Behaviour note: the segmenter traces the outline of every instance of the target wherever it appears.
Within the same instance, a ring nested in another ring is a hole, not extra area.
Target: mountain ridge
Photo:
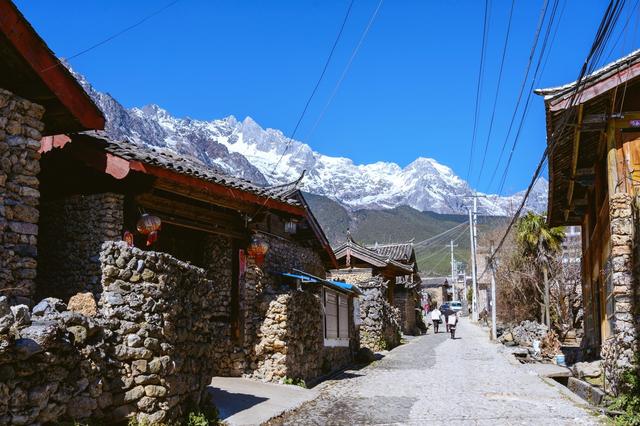
[[[281,130],[262,127],[248,115],[241,121],[232,115],[210,121],[176,117],[160,106],[152,104],[127,109],[108,93],[98,91],[81,75],[72,71],[78,80],[104,113],[106,118],[105,132],[114,139],[126,139],[134,143],[150,145],[193,157],[204,164],[252,181],[258,185],[279,184],[294,181],[306,170],[305,178],[302,183],[302,190],[335,200],[351,212],[362,209],[390,209],[405,205],[421,211],[431,211],[439,213],[465,213],[470,197],[477,193],[448,167],[431,158],[419,157],[404,167],[392,162],[379,161],[367,164],[357,164],[348,157],[331,157],[315,151],[307,144],[288,138]],[[524,191],[508,196],[478,193],[479,212],[489,215],[509,215],[521,201]],[[538,211],[546,209],[547,182],[541,179],[534,189],[528,202],[528,208]]]

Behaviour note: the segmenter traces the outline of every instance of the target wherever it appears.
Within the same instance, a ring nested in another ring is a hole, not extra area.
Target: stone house
[[[327,298],[334,298],[353,312],[352,290],[330,288],[324,278],[326,270],[335,266],[335,259],[325,236],[294,183],[276,187],[259,187],[242,179],[231,177],[188,158],[123,141],[113,141],[98,133],[81,133],[52,138],[43,142],[42,174],[43,178],[41,236],[37,288],[40,294],[65,299],[78,292],[90,291],[99,299],[104,291],[104,263],[98,262],[104,241],[119,241],[127,231],[133,234],[135,247],[146,250],[145,236],[136,232],[136,223],[144,212],[162,220],[162,227],[152,249],[203,269],[218,288],[221,296],[211,300],[220,332],[215,347],[214,375],[242,375],[273,381],[288,377],[312,380],[351,361],[357,347],[352,315],[342,319],[349,338],[346,345],[327,344],[323,339]],[[257,236],[268,248],[262,264],[250,255],[249,247]],[[320,278],[299,289],[289,275],[294,269]]]
[[[385,281],[386,301],[399,310],[401,327],[403,332],[410,335],[420,334],[417,324],[421,304],[420,291],[420,279],[412,243],[377,244],[368,246],[355,242],[349,234],[345,243],[335,249],[335,253],[339,268],[330,272],[332,277],[356,284],[362,282],[369,282],[372,277],[380,276]]]
[[[66,68],[62,66],[44,42],[9,0],[1,0],[0,5],[0,247],[0,292],[15,302],[29,302],[34,292],[38,234],[39,208],[40,139],[44,135],[104,128],[104,118],[101,112]]]
[[[423,291],[427,293],[430,300],[440,306],[444,303],[452,300],[451,286],[449,283],[450,277],[422,277],[422,285]]]
[[[640,166],[640,50],[605,66],[584,78],[578,88],[575,82],[560,87],[536,90],[537,94],[544,96],[547,124],[547,138],[549,153],[549,187],[548,220],[552,226],[580,226],[582,242],[582,290],[584,309],[584,338],[582,342],[586,357],[603,358],[607,389],[616,392],[622,371],[631,367],[638,352],[638,335],[640,324],[639,246],[638,173]]]
[[[99,418],[112,423],[134,416],[152,423],[177,418],[202,399],[213,375],[236,375],[274,381],[287,377],[312,380],[351,361],[359,346],[353,314],[356,289],[324,280],[325,270],[337,267],[333,251],[295,184],[262,188],[190,159],[86,131],[104,128],[103,114],[10,1],[0,0],[0,287],[0,424],[56,423],[65,419]],[[335,304],[338,328],[337,343],[325,338],[325,324]],[[297,270],[319,278],[302,286],[284,274]],[[140,233],[154,226],[154,239]]]

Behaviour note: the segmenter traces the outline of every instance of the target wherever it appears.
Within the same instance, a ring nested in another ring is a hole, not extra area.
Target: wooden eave
[[[367,248],[354,243],[346,243],[335,250],[336,259],[340,260],[346,257],[347,249],[351,249],[350,256],[353,258],[357,258],[365,264],[386,271],[389,275],[396,276],[411,274],[414,272],[413,265],[406,265],[390,259],[385,259],[378,255],[378,254]]]
[[[104,128],[105,119],[102,113],[70,72],[64,67],[42,39],[10,0],[0,0],[0,87],[28,100],[37,103],[45,108],[43,119],[45,127],[42,135],[49,135]]]
[[[91,139],[84,140],[81,136],[75,135],[73,143],[62,145],[77,159],[99,171],[110,175],[117,179],[124,179],[132,171],[155,177],[154,187],[186,197],[227,208],[250,213],[255,213],[259,210],[270,209],[286,213],[298,217],[306,218],[306,211],[303,206],[295,205],[220,184],[203,180],[198,178],[160,167],[146,164],[140,161],[121,158],[113,154],[103,151],[97,143],[90,143]]]
[[[582,204],[588,188],[579,180],[585,178],[585,171],[593,169],[611,113],[613,90],[579,105],[568,110],[552,111],[549,107],[549,103],[545,102],[547,126],[547,141],[549,152],[549,188],[547,217],[551,226],[563,226],[580,225],[585,212],[578,208]]]

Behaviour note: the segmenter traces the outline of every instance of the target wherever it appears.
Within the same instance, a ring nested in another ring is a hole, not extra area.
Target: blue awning
[[[359,294],[363,294],[362,293],[359,288],[358,289],[355,285],[339,281],[327,280],[325,281],[345,290]]]
[[[293,278],[302,280],[304,282],[318,282],[318,280],[314,278],[307,276],[290,273],[281,273],[281,275]]]
[[[355,285],[343,282],[323,279],[299,270],[294,270],[296,273],[284,272],[278,274],[280,275],[295,279],[299,279],[303,283],[318,283],[338,291],[350,294],[354,296],[358,296],[363,294],[361,290]]]

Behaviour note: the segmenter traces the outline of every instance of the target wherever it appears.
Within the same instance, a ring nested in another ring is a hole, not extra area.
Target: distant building
[[[366,245],[357,243],[349,233],[345,243],[335,249],[335,254],[339,268],[330,272],[332,278],[339,279],[355,284],[368,281],[371,277],[380,276],[388,282],[386,298],[389,303],[400,311],[402,331],[406,334],[415,334],[419,333],[417,326],[420,303],[419,291],[421,282],[416,260],[413,242]]]

